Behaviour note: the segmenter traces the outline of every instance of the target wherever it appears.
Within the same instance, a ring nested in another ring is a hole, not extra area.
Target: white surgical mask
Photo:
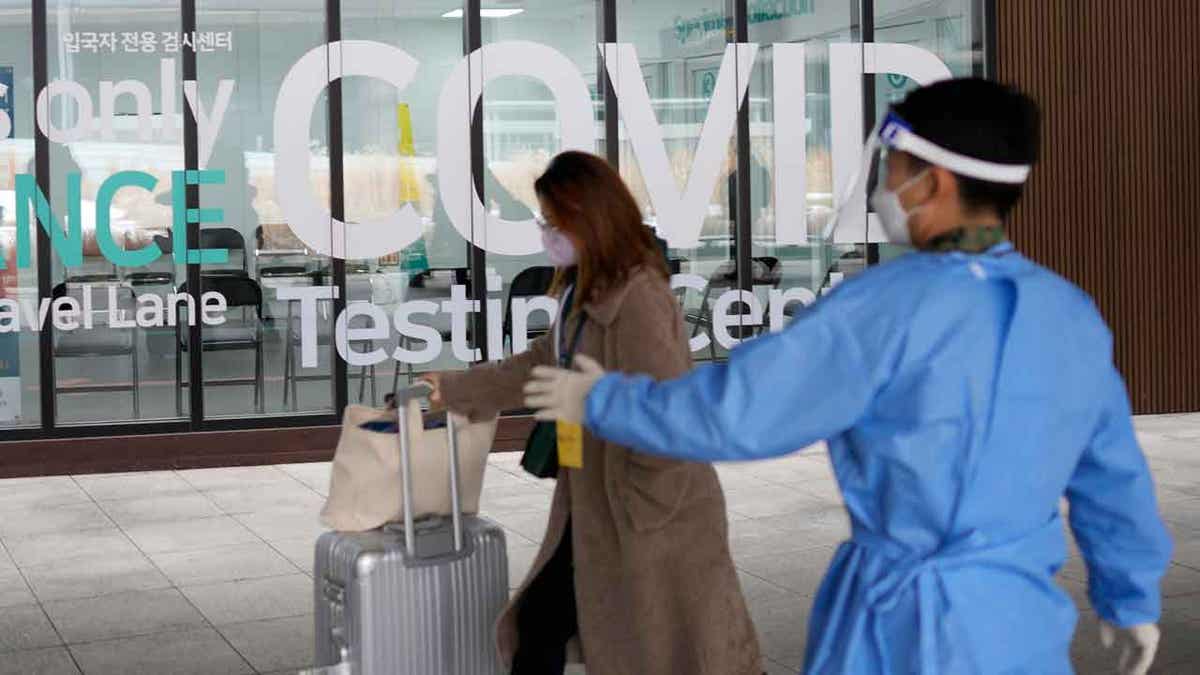
[[[575,265],[578,260],[578,254],[571,239],[565,234],[552,227],[544,227],[541,232],[543,245],[549,261],[555,267],[563,268]]]
[[[888,190],[882,179],[877,185],[870,198],[870,206],[877,213],[888,241],[893,244],[900,245],[911,245],[911,233],[908,226],[908,220],[923,207],[918,206],[908,211],[904,209],[899,196],[927,174],[927,168],[908,180],[895,190]]]

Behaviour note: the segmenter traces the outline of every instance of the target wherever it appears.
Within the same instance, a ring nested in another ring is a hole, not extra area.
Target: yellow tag
[[[581,469],[583,461],[583,434],[581,425],[573,423],[558,421],[556,423],[558,462],[560,467]]]

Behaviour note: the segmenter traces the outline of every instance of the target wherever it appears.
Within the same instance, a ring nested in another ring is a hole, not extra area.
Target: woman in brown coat
[[[758,675],[763,672],[758,643],[728,548],[726,502],[711,465],[660,459],[584,435],[582,468],[560,468],[546,533],[530,574],[497,624],[497,644],[504,662],[513,664],[513,675],[562,674],[567,640],[578,634],[588,675]],[[501,362],[434,376],[435,402],[475,419],[522,407],[522,390],[532,367],[556,363],[556,340],[564,353],[582,320],[577,352],[597,359],[608,370],[649,374],[660,379],[675,378],[690,368],[690,355],[679,306],[670,289],[665,261],[627,188],[606,161],[586,153],[568,152],[555,157],[535,185],[543,217],[543,236],[550,259],[560,269],[553,291],[567,308],[554,332],[533,342],[530,350]]]

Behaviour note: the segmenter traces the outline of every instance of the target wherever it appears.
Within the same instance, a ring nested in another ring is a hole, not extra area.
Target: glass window
[[[493,340],[489,354],[495,358],[523,349],[529,340],[546,331],[552,320],[546,306],[537,298],[546,294],[553,274],[530,220],[539,207],[533,185],[552,157],[564,149],[564,130],[582,137],[565,141],[600,155],[604,152],[597,70],[598,3],[591,0],[540,0],[525,3],[522,12],[505,17],[497,13],[482,19],[484,91],[483,96],[484,169],[483,194],[488,214],[486,234],[489,242],[505,239],[510,244],[519,237],[532,243],[532,252],[522,255],[489,251],[487,258],[489,289],[489,324],[500,329],[499,341]],[[493,76],[504,62],[510,63],[515,59],[526,64],[541,63],[545,72],[567,73],[558,100],[544,81],[528,76]],[[517,41],[534,41],[557,52],[522,56]],[[584,86],[590,109],[573,108],[580,100],[571,98],[570,81],[579,97]],[[517,234],[518,227],[535,233],[531,236]]]
[[[18,267],[16,217],[16,182],[18,174],[33,175],[34,139],[34,102],[31,33],[32,16],[27,3],[24,8],[11,8],[0,14],[0,78],[0,140],[0,260],[3,264],[0,274],[0,429],[37,425],[40,421],[39,333],[20,316],[20,305],[36,307],[38,303],[36,241],[31,241],[29,265]]]
[[[875,36],[877,42],[909,44],[936,54],[955,77],[984,76],[982,0],[877,0],[875,7]],[[903,99],[906,94],[918,86],[911,78],[895,73],[886,73],[875,76],[876,114],[883,115],[891,104]],[[885,244],[880,246],[880,260],[887,260],[902,254],[908,249]]]
[[[754,259],[771,264],[776,272],[767,284],[756,284],[755,294],[767,307],[767,322],[772,329],[780,329],[799,307],[808,304],[835,284],[865,268],[865,246],[858,244],[827,245],[822,233],[837,204],[834,196],[833,123],[830,45],[852,42],[850,3],[787,3],[783,11],[762,12],[750,15],[749,40],[759,44],[759,53],[750,87],[752,241]],[[798,167],[795,161],[803,152],[804,162]],[[803,106],[803,116],[792,116]],[[780,203],[781,193],[790,203]],[[794,192],[802,184],[801,196]]]
[[[171,255],[162,255],[173,235],[172,172],[183,169],[181,76],[183,41],[180,31],[180,6],[175,1],[142,8],[98,0],[49,2],[47,49],[49,80],[76,84],[52,85],[47,105],[50,128],[50,204],[60,226],[65,227],[77,205],[82,233],[82,255],[71,255],[72,244],[51,253],[53,298],[76,302],[81,314],[77,329],[54,329],[54,358],[58,419],[63,424],[175,418],[187,414],[187,391],[176,386],[178,368],[175,329],[168,321],[167,297],[186,275]],[[126,185],[115,178],[123,172],[137,172],[143,183]],[[136,313],[144,306],[143,326],[137,325]],[[155,258],[148,262],[139,258],[143,250]],[[100,226],[107,219],[111,236]]]
[[[722,357],[733,344],[762,330],[762,316],[755,320],[753,309],[736,301],[737,284],[735,223],[737,190],[736,169],[736,95],[726,98],[726,110],[714,109],[713,96],[722,78],[743,92],[748,82],[738,82],[737,61],[748,57],[740,52],[723,66],[727,34],[731,34],[733,17],[726,14],[726,3],[709,0],[621,0],[617,3],[618,39],[636,48],[641,80],[610,64],[608,71],[622,81],[614,84],[621,98],[620,147],[620,171],[644,210],[647,220],[670,245],[669,253],[676,276],[677,293],[682,300],[695,358],[704,360]],[[641,156],[641,152],[660,154],[652,129],[631,128],[629,120],[634,111],[625,109],[637,105],[635,89],[643,83],[665,148],[665,163]],[[682,217],[665,203],[678,198],[689,189],[685,203],[705,202],[701,211]],[[718,150],[697,162],[702,128]],[[761,264],[755,282],[766,282],[772,272]],[[648,166],[661,175],[646,176]]]
[[[327,90],[322,90],[315,101],[280,103],[281,88],[294,65],[315,48],[323,52],[326,38],[325,3],[321,0],[294,0],[282,6],[274,2],[203,0],[197,3],[199,97],[213,119],[225,95],[229,98],[218,126],[213,122],[211,149],[203,168],[223,172],[223,181],[200,187],[200,207],[221,210],[221,219],[200,223],[201,248],[226,249],[225,260],[201,263],[202,290],[222,292],[227,303],[223,325],[202,325],[205,417],[333,411],[331,318],[328,305],[319,308],[315,323],[316,365],[303,365],[300,301],[280,298],[280,289],[333,285],[329,258],[293,230],[282,202],[299,200],[302,195],[280,194],[291,188],[276,182],[276,155],[284,144],[301,144],[310,150],[306,185],[317,208],[328,212],[330,204],[330,175]],[[311,123],[298,138],[276,138],[274,124],[277,105],[311,105]],[[208,147],[201,129],[201,154]]]
[[[347,261],[347,349],[355,355],[347,370],[350,401],[382,402],[382,394],[408,382],[418,371],[466,368],[471,336],[465,313],[456,320],[446,307],[458,287],[464,298],[470,297],[469,244],[452,222],[441,199],[437,155],[440,97],[447,79],[463,59],[463,19],[452,11],[458,3],[380,3],[361,0],[347,0],[342,4],[344,40],[371,40],[402,51],[417,62],[412,78],[403,89],[379,78],[349,77],[343,84],[344,182],[347,221],[366,224],[408,210],[415,223],[415,241],[399,250],[382,250],[371,256],[356,256]]]

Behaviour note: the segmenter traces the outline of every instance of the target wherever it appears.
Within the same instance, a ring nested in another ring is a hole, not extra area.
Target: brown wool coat
[[[510,663],[518,642],[516,610],[522,594],[556,550],[570,517],[580,638],[588,675],[759,675],[763,672],[757,639],[728,548],[726,503],[715,472],[710,465],[661,459],[585,435],[583,469],[560,469],[545,537],[528,577],[497,623],[497,644],[505,664]],[[598,302],[583,306],[588,316],[577,351],[597,359],[607,370],[648,374],[661,380],[681,375],[690,368],[690,356],[680,311],[666,281],[646,272],[636,272],[627,283]],[[441,393],[449,408],[477,419],[522,406],[522,389],[532,366],[555,363],[552,337],[535,339],[529,351],[502,362],[442,376]]]

